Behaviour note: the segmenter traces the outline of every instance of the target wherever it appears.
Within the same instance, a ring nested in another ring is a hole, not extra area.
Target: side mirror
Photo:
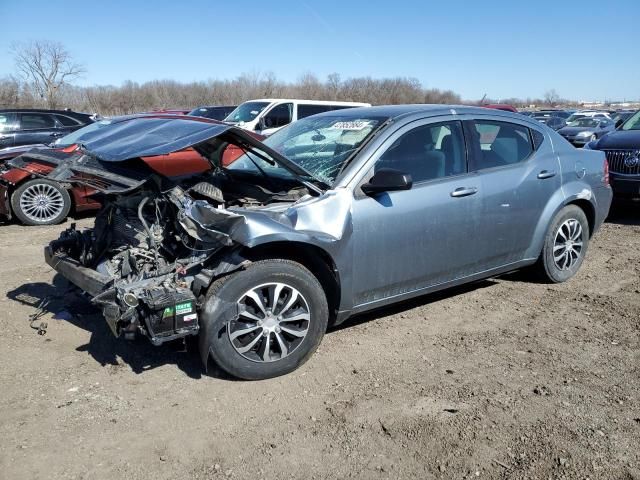
[[[624,122],[624,120],[622,119],[618,119],[615,123],[615,128],[617,129],[621,127]]]
[[[373,176],[368,183],[362,185],[361,190],[368,195],[373,195],[377,193],[392,191],[407,190],[411,189],[413,181],[410,174],[402,172],[398,170],[387,168],[380,168]]]

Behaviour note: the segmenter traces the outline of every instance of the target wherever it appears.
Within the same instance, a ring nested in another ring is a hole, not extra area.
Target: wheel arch
[[[255,261],[275,258],[295,261],[309,270],[319,281],[327,297],[330,316],[330,323],[335,320],[341,302],[341,284],[339,272],[333,259],[327,251],[316,245],[298,241],[272,241],[252,247],[245,247],[240,250],[239,254],[250,261]]]
[[[585,214],[587,218],[589,226],[589,238],[591,238],[593,234],[595,229],[596,213],[595,207],[589,200],[583,199],[573,199],[565,204],[564,206],[575,205],[581,209]]]

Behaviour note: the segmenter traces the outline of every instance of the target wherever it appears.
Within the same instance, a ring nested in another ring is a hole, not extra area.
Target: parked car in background
[[[581,118],[592,118],[607,119],[611,119],[611,115],[607,112],[601,111],[588,111],[584,110],[575,112],[569,116],[566,120],[568,124],[572,122]]]
[[[611,183],[614,194],[619,197],[640,198],[640,111],[637,111],[614,131],[596,140],[585,145],[584,149],[599,150],[605,153],[608,161]]]
[[[99,209],[101,204],[94,196],[96,190],[86,178],[68,182],[64,184],[45,178],[55,167],[51,159],[58,162],[76,155],[81,143],[102,137],[109,129],[119,128],[131,120],[139,118],[149,118],[153,119],[172,118],[178,115],[172,114],[151,115],[146,114],[110,118],[100,120],[57,140],[49,145],[25,146],[19,153],[11,152],[16,163],[3,165],[0,169],[0,216],[10,219],[15,216],[25,225],[47,225],[59,223],[65,219],[71,211],[79,212]],[[191,176],[208,170],[211,166],[201,155],[192,149],[188,148],[165,155],[150,155],[142,158],[147,166],[153,170],[171,178]],[[223,150],[222,165],[228,166],[243,154],[243,149],[230,145]],[[220,124],[221,122],[208,119],[198,119],[208,124]],[[252,132],[257,139],[265,138]]]
[[[106,142],[87,142],[56,180],[83,174],[87,155],[94,159],[106,200],[92,230],[69,229],[45,248],[46,263],[94,298],[115,336],[146,336],[154,345],[197,334],[204,365],[210,357],[226,372],[243,379],[262,379],[289,373],[305,362],[317,348],[329,324],[338,324],[353,315],[417,296],[533,265],[547,282],[565,282],[577,273],[585,257],[589,242],[606,217],[612,200],[603,153],[574,149],[551,130],[518,114],[476,107],[399,105],[331,111],[300,120],[259,142],[232,125],[205,125],[183,117],[150,124],[148,119],[136,119]],[[189,181],[168,189],[157,174],[140,175],[139,162],[129,160],[151,151],[160,154],[190,147],[205,153],[214,168],[195,183]],[[218,148],[222,141],[243,146],[248,152],[227,168],[220,167]]]
[[[540,109],[533,113],[534,116],[549,116],[558,117],[563,119],[567,119],[573,112],[563,110],[553,109]]]
[[[158,110],[154,110],[146,112],[142,112],[139,114],[158,114],[179,115],[184,115],[188,114],[191,110],[179,109],[160,109]]]
[[[558,130],[562,128],[566,125],[566,121],[562,117],[549,114],[541,113],[537,113],[533,115],[532,114],[532,118],[540,122],[545,124],[554,130]]]
[[[341,102],[288,99],[258,99],[243,103],[224,119],[224,121],[249,131],[254,131],[266,136],[270,135],[292,122],[313,115],[329,111],[358,107],[371,107],[369,103],[349,102]]]
[[[238,107],[236,106],[200,106],[190,111],[187,115],[192,116],[198,116],[212,119],[222,121]]]
[[[634,110],[621,110],[623,111],[618,111],[612,114],[611,115],[613,121],[616,126],[616,128],[620,126],[633,115],[636,111]]]
[[[569,123],[564,127],[558,130],[558,133],[566,139],[576,147],[582,147],[587,143],[594,141],[608,133],[615,130],[615,124],[611,119],[594,117],[579,118]]]
[[[70,110],[10,109],[2,109],[0,113],[0,148],[15,147],[25,145],[49,143],[54,140],[93,122],[92,115],[84,113],[74,112]]]
[[[507,104],[486,104],[484,105],[480,105],[485,108],[486,108],[499,110],[513,112],[517,113],[518,111],[516,108],[511,105]]]

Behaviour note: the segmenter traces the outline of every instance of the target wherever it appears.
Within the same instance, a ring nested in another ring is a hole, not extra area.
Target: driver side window
[[[291,103],[283,103],[285,104],[280,104],[271,109],[264,117],[264,123],[266,128],[278,128],[289,124],[292,120],[293,104]]]
[[[410,174],[414,183],[426,181],[466,173],[466,154],[461,122],[456,121],[434,124],[430,124],[417,127],[407,132],[397,139],[378,160],[374,168],[376,172],[382,168],[390,168]]]

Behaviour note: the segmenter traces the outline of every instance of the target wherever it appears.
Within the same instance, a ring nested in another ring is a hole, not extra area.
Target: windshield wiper
[[[261,147],[270,155],[276,157],[275,160],[264,155],[255,147],[248,143],[249,151],[272,166],[281,165],[301,183],[305,186],[319,195],[325,192],[307,180],[303,177],[307,176],[323,184],[329,189],[331,186],[323,180],[316,177],[305,169],[297,164],[294,164],[296,168],[300,170],[300,172],[296,171],[287,164],[288,160],[283,161],[279,161],[282,156],[264,145]],[[254,165],[266,176],[268,175],[251,157],[245,146],[240,145],[241,149],[245,152]]]

